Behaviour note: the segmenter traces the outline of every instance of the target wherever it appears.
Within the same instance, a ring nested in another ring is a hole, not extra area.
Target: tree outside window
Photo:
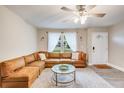
[[[54,52],[71,52],[72,51],[68,43],[64,34],[61,34],[59,38],[59,40],[56,46],[53,51]]]

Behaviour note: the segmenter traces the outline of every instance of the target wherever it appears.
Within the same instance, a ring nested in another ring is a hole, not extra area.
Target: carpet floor
[[[32,88],[110,88],[114,87],[112,86],[105,80],[95,72],[92,68],[88,67],[86,68],[77,68],[76,71],[76,82],[73,82],[68,85],[64,85],[60,84],[57,86],[56,86],[54,81],[52,79],[53,73],[50,68],[48,68],[44,69],[40,76],[35,81],[32,85]]]

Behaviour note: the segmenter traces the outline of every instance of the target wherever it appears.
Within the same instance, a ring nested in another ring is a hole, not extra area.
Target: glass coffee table
[[[73,65],[67,64],[59,64],[55,65],[50,69],[54,72],[52,80],[53,79],[55,82],[57,87],[58,83],[64,84],[74,82],[76,81],[76,74],[75,67]]]

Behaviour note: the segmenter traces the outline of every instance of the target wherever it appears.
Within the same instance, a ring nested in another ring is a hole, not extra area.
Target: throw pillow
[[[77,60],[79,59],[79,53],[75,52],[73,53],[72,54],[72,59]]]
[[[46,58],[46,57],[45,53],[39,53],[40,58],[41,60],[45,60]]]

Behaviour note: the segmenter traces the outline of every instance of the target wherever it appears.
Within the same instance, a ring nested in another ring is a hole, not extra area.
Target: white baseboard
[[[124,72],[124,68],[120,67],[110,63],[107,63],[107,65],[108,65],[119,70]]]

